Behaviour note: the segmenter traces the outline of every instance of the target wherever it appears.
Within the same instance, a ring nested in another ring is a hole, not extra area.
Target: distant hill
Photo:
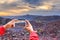
[[[34,20],[39,21],[49,21],[60,20],[60,16],[43,16],[31,15],[24,15],[22,16],[4,16],[4,18],[15,19],[26,19],[31,21],[33,20],[36,21]]]
[[[1,17],[0,16],[0,20],[5,18]]]
[[[11,20],[13,19],[8,18],[0,17],[0,25],[1,25],[5,24]]]

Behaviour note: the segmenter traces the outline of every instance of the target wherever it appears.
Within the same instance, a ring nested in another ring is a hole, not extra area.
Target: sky
[[[0,0],[0,16],[13,16],[24,15],[28,14],[33,15],[40,15],[44,16],[55,15],[59,15],[60,17],[60,0]]]

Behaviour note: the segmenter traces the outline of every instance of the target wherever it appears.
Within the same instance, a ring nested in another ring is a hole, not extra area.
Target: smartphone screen
[[[16,28],[21,28],[25,27],[25,21],[23,20],[19,21],[21,22],[16,22],[15,25]]]

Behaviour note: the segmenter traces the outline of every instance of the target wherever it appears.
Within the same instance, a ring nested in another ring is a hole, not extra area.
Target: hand
[[[29,32],[30,32],[34,31],[32,26],[30,22],[27,20],[25,22],[25,29]]]
[[[15,22],[18,22],[20,20],[14,19],[12,20],[6,24],[4,25],[5,29],[11,28],[15,27]]]

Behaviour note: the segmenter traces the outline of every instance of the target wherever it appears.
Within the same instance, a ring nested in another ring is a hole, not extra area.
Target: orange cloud
[[[46,10],[50,10],[54,7],[52,7],[53,3],[49,2],[51,3],[45,2],[43,2],[43,5],[36,7],[37,10],[41,10],[39,9]]]
[[[7,3],[12,3],[18,0],[0,0],[0,4],[2,4],[6,2]]]
[[[0,0],[0,4],[6,3],[5,2],[6,0]]]
[[[17,7],[16,9],[12,9],[8,10],[8,12],[15,13],[21,13],[31,11],[29,10],[33,9],[27,6],[22,6],[24,7]]]
[[[0,12],[0,16],[7,16],[11,15],[11,13],[5,12]]]
[[[6,12],[5,11],[1,12],[0,11],[0,16],[9,16],[18,14],[22,14],[22,13],[30,10],[24,9],[22,10],[10,10]]]
[[[16,0],[6,0],[7,3],[12,3],[18,1]]]
[[[22,13],[27,12],[31,10],[33,8],[31,8],[27,6],[23,7],[18,7],[14,9],[4,10],[6,11],[0,11],[0,16],[8,16],[15,15],[18,14],[16,15],[20,14],[24,14]]]
[[[41,10],[48,10],[52,9],[52,6],[48,5],[44,5],[36,7],[37,10],[43,9]]]

